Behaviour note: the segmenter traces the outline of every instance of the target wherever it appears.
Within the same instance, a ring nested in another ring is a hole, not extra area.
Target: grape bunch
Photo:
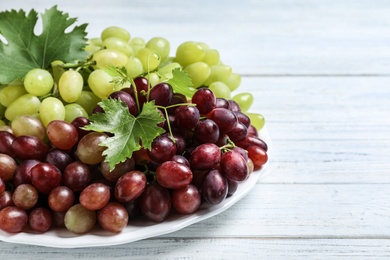
[[[175,56],[170,56],[170,43],[160,36],[146,41],[138,37],[131,38],[127,30],[112,26],[103,30],[101,37],[89,39],[86,49],[91,54],[88,60],[70,64],[57,60],[52,62],[50,69],[32,69],[21,79],[0,88],[1,117],[0,148],[0,229],[10,233],[29,231],[41,233],[57,227],[65,228],[77,234],[86,233],[98,226],[110,232],[120,232],[135,218],[145,218],[157,223],[166,220],[170,214],[190,214],[196,212],[203,203],[218,204],[228,197],[233,196],[239,184],[247,179],[252,172],[261,169],[268,159],[267,145],[258,135],[265,122],[261,115],[248,112],[253,99],[250,93],[231,94],[240,86],[240,76],[232,71],[230,67],[221,62],[219,52],[203,43],[187,41],[177,47]],[[102,100],[119,100],[125,107],[128,114],[137,118],[150,101],[163,120],[156,127],[163,132],[153,139],[149,148],[141,145],[131,156],[111,167],[105,155],[106,146],[100,145],[114,135],[110,132],[89,130],[93,116],[107,112],[102,105]],[[184,71],[190,78],[194,89],[191,95],[179,92],[170,83],[177,69]],[[110,72],[108,67],[117,69],[115,75]]]

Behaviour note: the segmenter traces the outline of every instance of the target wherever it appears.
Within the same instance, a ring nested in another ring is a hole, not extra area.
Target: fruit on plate
[[[68,27],[77,21],[53,6],[42,14],[43,29],[41,35],[35,35],[33,29],[37,21],[37,13],[12,10],[0,13],[0,34],[7,42],[0,41],[0,227],[4,232],[45,232],[53,228],[61,227],[77,234],[86,233],[97,226],[110,232],[120,232],[136,218],[144,218],[156,223],[166,220],[170,214],[190,214],[196,212],[203,203],[218,204],[233,195],[238,186],[255,170],[261,169],[268,159],[267,145],[258,135],[264,124],[264,119],[260,114],[249,112],[253,97],[251,93],[236,93],[241,83],[241,77],[221,61],[219,52],[202,42],[186,41],[179,45],[173,55],[169,41],[161,36],[146,40],[139,37],[132,37],[126,29],[111,25],[103,30],[100,37],[87,39],[86,24],[76,26],[68,32]]]

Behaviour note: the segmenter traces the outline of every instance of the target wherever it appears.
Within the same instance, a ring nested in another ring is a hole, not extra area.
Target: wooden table
[[[158,1],[146,0],[128,1],[124,0],[98,1],[30,1],[15,0],[2,2],[0,9],[21,8],[41,11],[55,4],[82,23],[87,22],[90,37],[99,36],[101,30],[110,25],[121,26],[128,29],[132,35],[148,39],[154,36],[163,36],[170,40],[173,49],[186,40],[202,41],[220,51],[223,60],[244,77],[239,91],[252,91],[256,102],[250,110],[264,114],[273,143],[273,152],[270,161],[271,173],[260,180],[248,195],[232,207],[221,214],[173,233],[132,243],[108,247],[65,249],[20,245],[0,242],[0,259],[209,259],[371,259],[390,258],[390,2],[385,0],[309,1],[304,0],[234,1]]]

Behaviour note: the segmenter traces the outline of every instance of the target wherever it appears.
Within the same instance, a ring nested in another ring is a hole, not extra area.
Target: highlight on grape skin
[[[6,75],[0,85],[0,230],[9,233],[28,232],[40,234],[60,227],[76,234],[85,234],[96,228],[115,234],[120,232],[134,221],[141,219],[151,225],[163,222],[175,214],[183,215],[196,213],[202,205],[217,205],[234,194],[238,186],[268,162],[268,144],[258,135],[265,123],[264,116],[250,109],[255,99],[249,92],[240,92],[241,78],[230,65],[222,63],[223,53],[205,43],[187,40],[176,46],[171,46],[169,40],[159,36],[148,39],[132,35],[124,28],[109,25],[96,37],[86,38],[85,26],[81,26],[68,34],[71,39],[81,45],[69,45],[62,53],[40,67],[26,70],[23,75]],[[52,20],[65,15],[54,7],[46,11],[54,14]],[[57,30],[56,41],[66,40],[63,33]],[[53,52],[50,46],[42,45],[41,49],[49,53]],[[26,36],[39,37],[27,31]],[[15,20],[24,13],[16,13]]]

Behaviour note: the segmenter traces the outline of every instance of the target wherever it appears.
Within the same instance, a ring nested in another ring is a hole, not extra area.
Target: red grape
[[[247,162],[241,154],[232,150],[225,153],[221,156],[221,160],[220,164],[221,170],[224,176],[229,179],[235,181],[239,182],[243,181],[247,178],[249,173],[248,168]]]
[[[0,152],[0,178],[4,181],[11,181],[14,176],[17,166],[17,164],[15,160],[10,156],[6,154],[1,154]]]
[[[146,185],[147,181],[145,174],[143,172],[134,170],[127,173],[126,173],[120,177],[116,183],[114,190],[114,194],[116,199],[120,202],[128,202],[132,201],[140,196],[144,190]]]
[[[202,183],[201,192],[202,196],[205,200],[211,204],[218,204],[222,202],[227,196],[228,190],[228,184],[226,178],[221,174],[219,170],[215,169],[210,171],[209,171],[205,176]]]
[[[178,189],[173,190],[172,195],[172,206],[176,211],[177,212],[183,214],[187,214],[194,213],[200,207],[201,201],[201,196],[199,192],[197,187],[191,184],[190,184]]]
[[[51,144],[60,149],[64,150],[68,150],[72,148],[78,141],[78,132],[75,126],[70,123],[67,122],[62,120],[53,120],[47,125],[46,130],[47,135],[51,143]]]
[[[249,146],[247,149],[249,158],[252,160],[253,164],[254,170],[259,170],[268,160],[268,156],[266,152],[261,147],[253,145],[254,146]]]
[[[109,202],[108,204],[97,212],[97,219],[100,226],[107,231],[117,233],[121,231],[127,226],[129,217],[126,208],[122,205],[116,202]]]
[[[144,191],[140,197],[139,205],[142,213],[149,219],[153,221],[158,223],[163,221],[167,218],[171,208],[171,200],[169,192],[166,188],[156,183],[151,183],[146,186]]]
[[[110,191],[109,187],[104,184],[100,183],[93,183],[89,185],[80,193],[79,200],[81,205],[85,208],[89,210],[98,210],[102,208],[109,202],[110,198]]]
[[[181,188],[191,183],[192,179],[192,172],[190,168],[184,164],[179,163],[175,161],[166,161],[159,166],[156,171],[156,179],[159,184],[167,188],[176,189]]]
[[[36,189],[40,192],[44,194],[49,194],[51,190],[60,185],[62,180],[62,175],[59,169],[53,165],[52,165],[48,163],[38,163],[38,164],[34,166],[31,170],[31,179],[32,183]]]
[[[211,169],[220,162],[221,154],[221,153],[218,146],[214,144],[208,143],[204,144],[202,144],[198,146],[194,149],[190,155],[189,161],[192,168],[200,170],[206,170]]]
[[[1,229],[6,232],[11,233],[16,233],[21,232],[28,222],[28,216],[25,210],[19,208],[15,206],[9,206],[0,210],[0,229]]]
[[[75,198],[74,192],[69,188],[65,186],[59,186],[51,190],[51,191],[48,197],[48,204],[50,208],[54,211],[59,212],[64,212],[66,211],[73,205]]]
[[[40,232],[42,233],[47,231],[51,228],[52,224],[52,216],[51,211],[45,208],[39,207],[38,208],[34,208],[30,213],[28,222],[31,229],[35,231]]]

